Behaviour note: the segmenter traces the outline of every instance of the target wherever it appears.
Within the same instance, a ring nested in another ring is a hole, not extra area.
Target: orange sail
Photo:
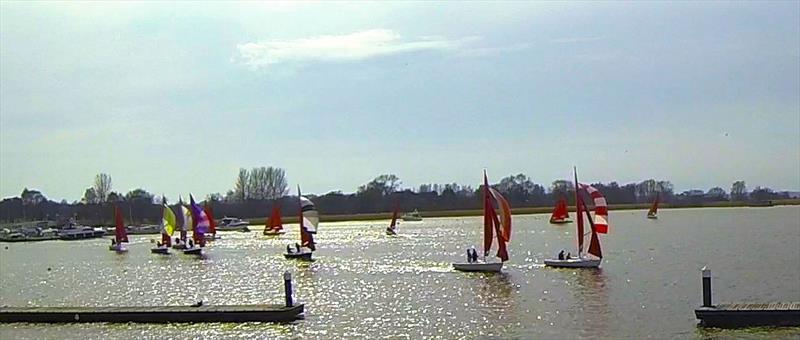
[[[498,245],[498,250],[496,256],[500,258],[503,263],[509,259],[506,245],[510,241],[511,231],[511,210],[508,202],[496,189],[489,187],[486,173],[484,173],[484,256],[488,256],[495,234]]]
[[[115,218],[115,242],[118,244],[124,242],[129,242],[127,237],[127,233],[125,228],[124,223],[123,217],[117,205],[114,206]]]
[[[647,214],[648,217],[653,217],[657,216],[657,212],[659,203],[659,194],[657,193],[654,201],[650,209]]]

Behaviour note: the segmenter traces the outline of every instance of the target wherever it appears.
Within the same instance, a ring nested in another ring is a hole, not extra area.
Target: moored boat
[[[416,209],[412,212],[408,213],[404,213],[401,217],[403,221],[422,221],[422,217],[420,213],[419,213],[417,209]]]
[[[577,233],[578,253],[576,258],[571,257],[570,254],[563,258],[563,250],[556,259],[547,259],[543,261],[545,265],[551,267],[574,268],[597,268],[601,263],[603,257],[598,235],[599,233],[606,234],[608,230],[608,212],[607,203],[603,195],[596,189],[589,185],[579,183],[577,177],[577,170],[575,172],[576,193],[575,191],[576,205]],[[591,236],[587,254],[583,254],[584,237],[585,239],[583,213],[590,224],[590,232]],[[595,214],[593,219],[580,194],[584,190],[593,200]]]
[[[464,263],[452,263],[455,270],[467,272],[501,272],[504,261],[508,261],[509,257],[507,250],[507,244],[510,240],[512,223],[510,206],[506,199],[495,189],[490,187],[488,183],[488,178],[484,170],[483,202],[484,222],[484,252],[482,261],[478,259],[477,253],[474,249],[468,250],[468,262]],[[486,262],[488,256],[495,238],[495,234],[498,250],[496,255],[500,260],[500,262]]]
[[[283,255],[288,259],[292,259],[311,260],[313,253],[316,249],[313,235],[316,234],[319,221],[318,213],[313,202],[307,198],[302,196],[299,185],[298,187],[299,213],[298,218],[301,242],[296,245],[296,250],[292,251],[291,245],[287,245],[287,252]]]
[[[232,231],[249,232],[250,230],[248,227],[250,223],[246,221],[239,218],[231,217],[224,217],[217,226],[216,229],[220,231]]]

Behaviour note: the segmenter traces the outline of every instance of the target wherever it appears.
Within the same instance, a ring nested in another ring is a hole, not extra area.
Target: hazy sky
[[[238,168],[271,165],[285,168],[291,185],[300,184],[305,192],[352,191],[381,173],[396,173],[407,187],[429,182],[479,185],[484,167],[493,182],[513,173],[526,173],[538,184],[569,177],[575,164],[583,181],[638,181],[649,178],[672,180],[678,190],[721,186],[727,190],[735,179],[779,189],[800,190],[800,1],[740,3],[649,2],[583,3],[241,3],[0,3],[0,197],[19,195],[24,187],[40,189],[50,199],[78,200],[99,171],[112,175],[114,190],[124,192],[138,187],[170,197],[192,193],[198,196],[231,189]]]

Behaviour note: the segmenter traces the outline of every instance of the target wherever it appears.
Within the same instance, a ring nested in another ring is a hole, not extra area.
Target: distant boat
[[[114,207],[115,223],[115,235],[114,239],[108,249],[119,253],[128,251],[123,244],[129,242],[128,239],[126,229],[124,223],[123,217],[117,205],[115,203]]]
[[[239,218],[231,217],[226,216],[222,219],[220,224],[216,228],[217,230],[222,231],[234,231],[249,232],[249,222],[246,221]]]
[[[647,218],[652,219],[656,219],[658,218],[657,213],[659,202],[659,194],[657,193],[654,201],[650,209],[647,214]]]
[[[417,209],[416,209],[412,212],[408,213],[404,213],[401,217],[404,221],[422,221],[422,217],[420,213],[419,213]]]
[[[550,224],[563,224],[573,222],[569,218],[567,202],[565,198],[561,196],[555,207],[550,219]]]
[[[161,234],[162,238],[155,248],[151,248],[151,253],[162,254],[167,255],[171,246],[172,240],[171,238],[177,226],[175,214],[168,205],[165,198],[162,197],[162,213]]]
[[[272,211],[271,215],[266,222],[264,232],[263,230],[263,235],[271,236],[284,234],[285,232],[282,226],[280,204],[275,201]]]
[[[291,245],[287,246],[287,252],[283,255],[288,259],[292,259],[311,260],[313,252],[316,249],[313,237],[316,232],[319,221],[319,216],[314,204],[307,198],[302,196],[298,185],[299,213],[299,223],[301,243],[293,250]]]
[[[397,222],[399,210],[399,206],[396,202],[393,212],[391,221],[389,227],[387,227],[386,232],[387,235],[396,235],[397,233]]]
[[[483,257],[484,261],[470,261],[466,263],[453,263],[454,269],[467,272],[500,272],[504,262],[508,260],[507,244],[510,240],[511,232],[511,209],[509,204],[505,198],[495,189],[488,186],[488,180],[485,170],[484,172],[483,200],[484,222],[484,252]],[[485,262],[492,246],[494,235],[496,235],[498,250],[496,256],[500,258],[500,262]]]
[[[576,195],[576,208],[578,252],[577,257],[561,258],[561,254],[558,259],[546,259],[544,262],[546,266],[555,267],[580,268],[598,268],[602,259],[602,253],[598,233],[607,233],[608,229],[608,212],[607,203],[603,195],[596,189],[589,185],[579,183],[577,179],[577,173],[575,170]],[[583,215],[584,211],[591,228],[591,237],[587,255],[583,255],[583,246],[585,237]],[[586,191],[593,200],[595,211],[594,221],[580,195],[581,190]]]

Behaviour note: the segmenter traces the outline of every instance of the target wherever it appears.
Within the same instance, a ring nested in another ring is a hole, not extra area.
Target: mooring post
[[[284,279],[286,308],[287,307],[293,307],[292,290],[291,274],[289,271],[285,271],[283,275]]]
[[[711,271],[704,266],[702,270],[703,292],[703,307],[713,307],[712,304],[711,278]]]

